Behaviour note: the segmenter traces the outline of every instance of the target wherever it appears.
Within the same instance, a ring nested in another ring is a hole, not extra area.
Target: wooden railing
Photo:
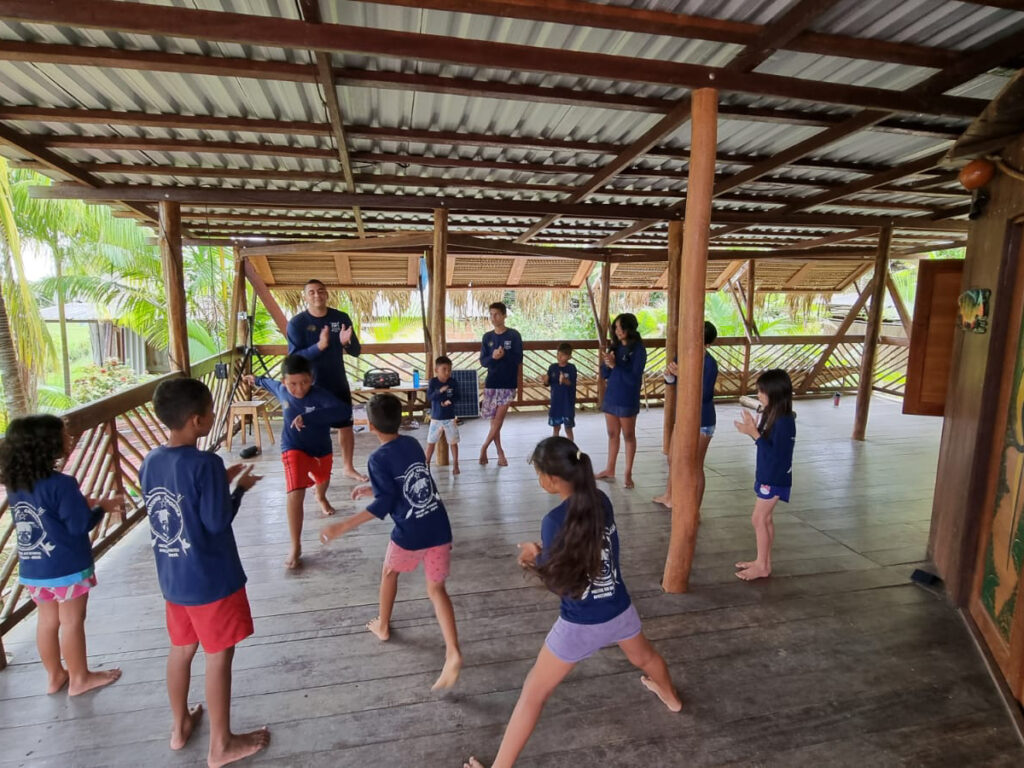
[[[62,471],[76,477],[86,497],[100,497],[112,492],[123,494],[126,500],[124,512],[107,516],[92,533],[94,558],[99,558],[145,516],[139,480],[139,471],[143,459],[150,450],[166,440],[167,432],[153,412],[151,402],[154,391],[161,382],[182,374],[172,373],[63,414],[67,429],[73,440],[73,449]],[[34,606],[16,579],[17,565],[16,531],[12,515],[6,514],[8,503],[5,493],[0,500],[0,638],[31,612]],[[239,360],[238,354],[224,353],[193,365],[193,375],[207,383],[214,395],[216,413],[215,428],[199,445],[204,449],[215,449],[224,439],[226,402]],[[216,364],[227,363],[228,378],[216,378]],[[4,657],[0,651],[0,669]]]

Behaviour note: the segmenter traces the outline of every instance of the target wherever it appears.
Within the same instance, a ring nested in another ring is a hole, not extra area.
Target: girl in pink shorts
[[[122,675],[119,669],[92,671],[88,668],[84,625],[89,590],[97,584],[89,533],[100,521],[104,514],[121,510],[123,497],[86,501],[74,477],[57,472],[56,465],[65,461],[73,445],[60,418],[50,415],[37,415],[12,420],[0,448],[0,480],[7,488],[9,506],[16,532],[20,582],[38,608],[37,646],[48,677],[47,694],[54,694],[67,685],[69,694],[75,696],[114,682]]]

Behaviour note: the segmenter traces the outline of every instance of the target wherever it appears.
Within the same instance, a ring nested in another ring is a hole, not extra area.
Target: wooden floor
[[[658,588],[668,535],[668,514],[648,502],[662,488],[666,465],[660,453],[661,410],[641,414],[636,491],[609,484],[622,538],[624,575],[650,637],[664,655],[685,699],[684,712],[672,715],[641,687],[636,672],[614,647],[581,664],[554,695],[519,765],[526,766],[600,765],[613,767],[718,765],[835,766],[1021,766],[1024,752],[966,631],[942,599],[907,581],[925,548],[941,421],[901,416],[895,403],[875,399],[866,443],[851,442],[852,401],[835,410],[828,400],[800,402],[793,502],[777,510],[776,573],[770,580],[746,585],[733,577],[733,561],[752,555],[753,448],[730,424],[738,406],[719,406],[720,428],[708,455],[708,484],[691,593],[669,597]],[[525,457],[548,429],[543,415],[510,416],[505,441],[512,466],[481,468],[473,460],[486,424],[471,421],[462,431],[467,456],[461,477],[435,472],[456,532],[450,584],[467,667],[452,694],[434,695],[428,690],[442,663],[441,639],[419,573],[401,583],[391,643],[381,644],[361,628],[376,610],[379,567],[391,527],[373,522],[324,551],[315,542],[321,522],[312,503],[307,504],[306,568],[292,575],[281,568],[286,543],[283,474],[274,449],[259,462],[267,477],[246,497],[235,527],[248,580],[257,633],[239,647],[235,660],[234,719],[236,728],[272,727],[271,748],[249,764],[284,766],[458,766],[468,753],[491,759],[527,671],[557,613],[557,600],[523,578],[515,562],[515,542],[539,537],[539,521],[553,503],[539,488]],[[114,686],[78,700],[40,695],[44,682],[29,621],[6,639],[12,665],[0,675],[0,766],[190,766],[204,764],[207,728],[180,754],[167,750],[169,718],[164,689],[165,630],[147,530],[140,527],[99,565],[88,625],[91,661],[100,666],[121,665],[125,676]],[[606,449],[601,415],[582,414],[576,436],[600,465]],[[356,436],[361,466],[376,440],[366,433]],[[344,512],[349,483],[337,482],[330,495]],[[194,699],[202,698],[202,655],[195,664]]]

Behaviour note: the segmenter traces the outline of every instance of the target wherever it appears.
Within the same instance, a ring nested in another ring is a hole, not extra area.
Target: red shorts
[[[232,594],[212,603],[194,606],[186,606],[166,602],[166,622],[171,643],[175,646],[183,646],[201,643],[205,654],[217,653],[231,647],[254,633],[254,628],[245,586]]]
[[[384,563],[385,568],[399,573],[410,572],[416,569],[422,561],[427,580],[434,582],[443,582],[449,576],[452,544],[449,543],[419,550],[407,550],[397,545],[393,541],[389,541]]]
[[[329,481],[333,465],[333,454],[328,454],[322,457],[313,457],[300,450],[293,449],[282,452],[281,456],[285,472],[287,492],[303,489]]]

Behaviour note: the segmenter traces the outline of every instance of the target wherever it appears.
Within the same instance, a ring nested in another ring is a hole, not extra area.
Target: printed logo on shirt
[[[183,517],[180,504],[182,497],[163,487],[159,487],[151,490],[145,497],[151,529],[151,544],[159,553],[172,558],[187,555],[191,546],[184,534]]]
[[[439,496],[434,487],[430,473],[425,464],[421,462],[417,462],[410,465],[406,472],[401,477],[404,496],[410,507],[405,519],[412,517],[421,518],[429,514],[437,509]]]
[[[42,524],[40,513],[46,513],[41,507],[38,511],[32,505],[26,502],[20,502],[13,505],[12,512],[15,523],[19,558],[24,561],[31,560],[39,560],[50,557],[56,545],[47,540],[46,532]]]
[[[306,327],[307,332],[318,332],[318,328],[315,324],[311,324]]]
[[[504,340],[503,345],[505,350],[511,350],[512,343],[511,340]]]
[[[601,563],[599,575],[582,594],[581,599],[586,599],[591,596],[595,599],[601,599],[610,598],[614,596],[619,575],[612,563],[612,545],[611,536],[616,530],[614,524],[605,528],[601,554]]]
[[[308,406],[304,406],[306,414],[316,411],[316,406],[312,406],[306,405]]]

